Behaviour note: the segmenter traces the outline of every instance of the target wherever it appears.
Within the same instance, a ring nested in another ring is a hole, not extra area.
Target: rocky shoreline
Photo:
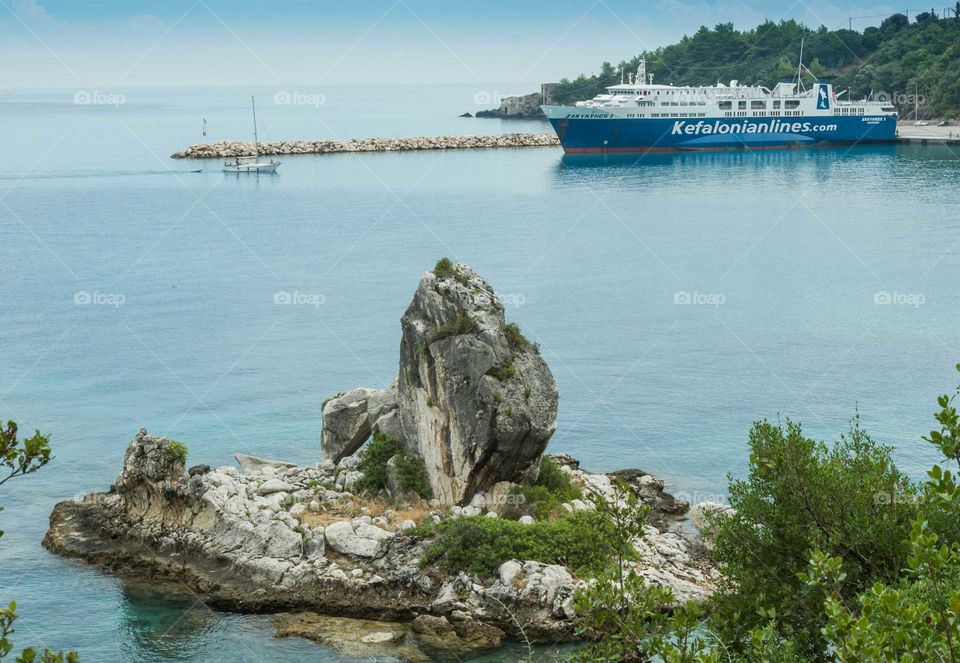
[[[558,396],[552,375],[536,346],[504,319],[503,306],[487,282],[464,266],[442,260],[423,277],[403,318],[399,378],[385,389],[355,389],[338,394],[323,403],[322,461],[307,467],[237,453],[237,467],[186,466],[186,446],[140,430],[126,449],[122,470],[109,490],[55,505],[43,546],[54,552],[125,574],[180,581],[211,607],[233,611],[281,613],[275,623],[278,634],[309,638],[357,655],[385,653],[405,661],[429,661],[497,647],[506,638],[555,643],[576,640],[578,622],[573,596],[591,580],[560,564],[499,556],[483,575],[430,562],[427,553],[438,528],[510,520],[513,533],[595,509],[595,503],[615,502],[614,481],[623,481],[651,511],[650,523],[632,544],[636,554],[630,567],[649,584],[670,588],[677,604],[711,595],[720,577],[699,540],[686,535],[678,523],[690,506],[665,492],[663,482],[640,469],[604,474],[587,472],[572,455],[543,453],[555,429]],[[520,516],[517,500],[546,467],[578,491],[546,514],[533,509]],[[381,465],[368,464],[365,454],[377,447]],[[419,468],[416,494],[410,491],[411,468]],[[374,491],[368,482],[377,471],[382,474]]]
[[[349,485],[357,480],[356,457],[305,468],[262,460],[255,466],[186,469],[172,450],[173,441],[140,431],[128,447],[122,472],[108,492],[88,494],[81,502],[61,502],[53,511],[43,546],[55,553],[87,561],[122,574],[177,580],[199,594],[207,605],[228,611],[297,613],[278,620],[278,631],[332,644],[324,616],[395,622],[399,635],[380,644],[403,642],[430,656],[497,647],[504,638],[518,638],[517,622],[524,624],[526,637],[538,643],[575,641],[574,592],[586,582],[562,566],[522,560],[505,561],[494,578],[477,578],[465,573],[450,575],[420,564],[427,542],[406,532],[415,524],[389,511],[345,516],[358,505]],[[663,482],[637,471],[631,484],[660,517],[635,544],[640,555],[634,569],[651,583],[672,588],[678,602],[703,599],[711,593],[719,577],[701,545],[672,527],[673,518],[688,508],[663,492]],[[437,505],[423,517],[440,520],[476,514],[496,518],[496,500],[478,492],[466,508],[448,510]],[[571,456],[553,457],[582,486],[609,493],[612,477],[583,471]],[[305,512],[326,510],[332,522],[310,526]],[[583,504],[568,504],[569,509],[590,508]]]
[[[376,138],[341,140],[309,140],[261,142],[259,146],[261,155],[282,155],[402,151],[493,148],[540,147],[554,147],[560,145],[556,135],[544,133],[513,133],[509,134],[452,136],[427,136],[396,138]],[[192,145],[170,156],[175,159],[193,159],[226,158],[255,155],[255,150],[253,142],[235,141],[221,141],[213,143]]]

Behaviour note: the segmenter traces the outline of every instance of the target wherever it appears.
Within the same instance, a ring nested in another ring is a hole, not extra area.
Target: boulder
[[[715,534],[712,530],[710,521],[722,516],[735,514],[736,510],[731,506],[706,500],[695,505],[690,509],[689,516],[691,522],[700,532],[704,545],[708,548],[712,548],[715,542]]]
[[[368,414],[368,401],[378,390],[358,388],[337,395],[327,400],[323,407],[323,424],[321,444],[324,458],[336,462],[356,452],[371,435],[371,426]]]
[[[274,470],[283,470],[297,467],[296,463],[291,463],[282,461],[269,459],[241,453],[237,453],[233,456],[243,472],[249,474],[261,473],[266,468],[271,468]]]
[[[369,558],[375,557],[379,551],[381,542],[393,536],[393,534],[365,522],[338,521],[326,527],[324,533],[327,545],[335,551],[343,554]]]
[[[535,345],[523,338],[516,326],[506,324],[503,306],[489,284],[465,266],[457,264],[440,273],[426,272],[403,318],[398,399],[400,420],[406,447],[424,459],[434,495],[446,504],[464,504],[477,492],[502,481],[522,482],[538,469],[539,459],[555,429],[558,398],[555,380]]]

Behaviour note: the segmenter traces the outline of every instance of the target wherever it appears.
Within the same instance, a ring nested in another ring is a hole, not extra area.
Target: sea
[[[223,174],[219,162],[172,160],[168,155],[193,143],[252,136],[250,94],[256,95],[261,139],[319,139],[550,131],[546,122],[464,118],[458,115],[495,105],[498,95],[531,91],[503,85],[384,86],[0,91],[0,417],[50,436],[55,458],[39,472],[0,485],[0,601],[17,600],[16,645],[78,650],[84,662],[348,661],[333,650],[303,640],[273,638],[269,617],[215,612],[183,587],[157,587],[50,554],[40,546],[54,504],[108,488],[120,470],[125,448],[141,427],[185,442],[190,464],[231,465],[237,451],[307,464],[320,460],[321,403],[332,394],[358,386],[387,387],[397,374],[401,317],[422,275],[442,256],[470,265],[500,293],[508,318],[539,344],[560,388],[559,416],[550,450],[573,453],[592,471],[641,468],[666,480],[667,490],[692,502],[725,500],[729,479],[747,475],[750,425],[759,420],[802,422],[806,435],[832,443],[848,430],[855,416],[877,442],[894,446],[897,464],[918,480],[938,457],[922,438],[935,424],[936,395],[954,392],[960,358],[960,154],[943,146],[888,146],[732,153],[565,158],[559,148],[286,156],[276,176]],[[515,660],[510,650],[481,660]]]

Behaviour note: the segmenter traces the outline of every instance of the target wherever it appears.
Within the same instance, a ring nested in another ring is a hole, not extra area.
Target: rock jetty
[[[461,658],[472,651],[497,647],[503,639],[524,637],[545,643],[576,639],[575,592],[591,581],[563,566],[525,559],[504,560],[488,578],[426,563],[434,529],[416,526],[467,517],[516,518],[515,489],[536,479],[544,449],[555,428],[558,390],[538,349],[503,318],[503,308],[489,284],[466,266],[443,261],[423,276],[403,319],[398,381],[384,389],[353,389],[324,403],[323,461],[305,466],[237,453],[239,467],[186,466],[184,444],[140,430],[127,447],[120,473],[109,490],[55,505],[43,546],[54,552],[138,577],[174,579],[195,591],[211,606],[241,612],[274,612],[277,634],[311,638],[356,656],[387,654],[404,661]],[[690,505],[665,493],[663,482],[641,470],[624,470],[610,475],[587,472],[572,455],[550,454],[553,464],[584,494],[615,501],[614,480],[623,480],[652,511],[651,523],[633,543],[638,555],[631,567],[650,584],[669,587],[678,603],[709,597],[720,578],[703,545],[675,525]],[[371,495],[362,491],[364,441],[378,434],[397,442],[404,456],[423,459],[435,498]],[[588,499],[565,502],[559,507],[568,513],[596,508]],[[525,512],[519,523],[534,523],[534,517]]]
[[[551,133],[512,133],[510,134],[449,136],[425,136],[398,138],[376,138],[341,140],[310,140],[259,142],[260,155],[280,155],[404,151],[528,147],[552,147],[560,145],[557,137]],[[256,153],[253,142],[235,141],[221,141],[213,143],[192,145],[170,156],[175,159],[186,159],[231,158],[239,156],[251,156]]]

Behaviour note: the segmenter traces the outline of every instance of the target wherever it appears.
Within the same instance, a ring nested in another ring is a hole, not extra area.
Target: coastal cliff
[[[555,427],[557,393],[549,368],[531,343],[521,344],[488,283],[464,266],[443,261],[422,279],[403,321],[399,383],[383,390],[352,390],[329,400],[324,407],[324,460],[307,467],[237,454],[239,467],[186,467],[186,446],[140,430],[127,448],[121,472],[109,490],[55,505],[44,544],[51,551],[124,573],[180,580],[214,607],[243,612],[278,612],[276,631],[343,647],[335,633],[365,633],[371,643],[402,660],[417,661],[498,646],[503,639],[523,636],[535,641],[570,641],[578,637],[574,594],[591,579],[579,569],[535,559],[503,559],[484,572],[452,567],[432,554],[438,531],[448,523],[478,524],[513,520],[512,528],[547,527],[550,518],[571,519],[592,512],[596,499],[615,500],[614,482],[621,479],[652,511],[651,523],[635,541],[631,568],[652,585],[669,587],[678,603],[706,598],[720,579],[700,544],[673,526],[689,506],[663,491],[663,482],[638,469],[608,475],[588,473],[568,454],[541,455]],[[545,467],[585,498],[569,498],[548,512],[521,499]],[[389,481],[371,489],[373,474],[401,461],[426,472],[425,497],[390,488]],[[377,467],[372,459],[390,444],[391,453]],[[358,448],[372,434],[368,447]]]

